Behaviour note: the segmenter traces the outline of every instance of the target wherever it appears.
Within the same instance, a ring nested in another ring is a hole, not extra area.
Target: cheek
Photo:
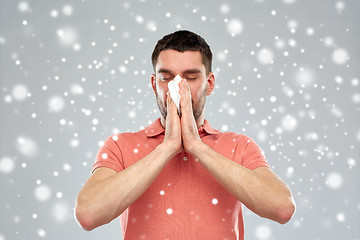
[[[190,87],[191,95],[193,100],[196,100],[201,98],[203,94],[204,90],[206,86],[200,85],[198,86],[194,86]]]
[[[168,90],[167,86],[165,87],[157,85],[157,90],[156,88],[158,96],[163,102],[166,102],[166,99]]]

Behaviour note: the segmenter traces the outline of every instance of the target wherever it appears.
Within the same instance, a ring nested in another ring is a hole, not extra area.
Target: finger
[[[190,88],[188,84],[185,79],[183,79],[180,84],[180,91],[181,99],[180,103],[181,107],[190,111],[192,108],[191,97]]]
[[[177,108],[175,103],[171,97],[169,92],[167,92],[167,101],[166,99],[167,105],[167,109],[168,115],[172,115],[177,114]]]

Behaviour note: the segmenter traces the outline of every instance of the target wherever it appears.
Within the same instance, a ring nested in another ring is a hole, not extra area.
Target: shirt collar
[[[145,127],[145,132],[148,138],[149,137],[154,137],[158,135],[166,133],[165,132],[165,130],[161,124],[160,118],[158,118],[150,125],[146,128]],[[218,134],[221,132],[218,130],[216,130],[212,128],[209,122],[205,119],[204,122],[203,127],[202,125],[199,129],[199,133],[201,136],[203,132],[206,132],[207,134],[211,134],[213,135]]]
[[[165,131],[161,124],[160,118],[158,118],[150,125],[146,128],[145,127],[145,132],[147,136],[148,137],[154,137],[158,135],[163,134]]]
[[[219,132],[221,131],[213,129],[208,121],[205,118],[203,126],[199,128],[199,133],[203,130],[205,130],[206,133],[214,135],[221,133]]]

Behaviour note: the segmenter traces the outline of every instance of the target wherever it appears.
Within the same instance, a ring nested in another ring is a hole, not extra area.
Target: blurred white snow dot
[[[341,14],[345,7],[345,3],[341,1],[337,1],[339,2],[336,2],[335,7],[338,13]]]
[[[241,21],[237,19],[234,19],[230,20],[227,24],[227,31],[232,35],[230,36],[235,36],[242,33],[243,29],[243,25]]]
[[[294,168],[292,167],[288,167],[287,170],[286,175],[287,177],[291,177],[292,176],[294,172]]]
[[[326,179],[326,185],[332,189],[337,189],[341,187],[343,182],[343,178],[342,177],[339,173],[335,172],[328,174],[327,178]]]
[[[278,49],[283,49],[285,46],[285,41],[282,39],[277,39],[275,43],[275,47]]]
[[[80,95],[84,93],[84,90],[81,85],[77,84],[73,84],[70,86],[70,90],[73,95]]]
[[[345,49],[341,48],[337,49],[332,53],[332,59],[335,64],[342,65],[346,63],[349,57],[347,51]]]
[[[260,226],[256,227],[255,232],[255,236],[256,234],[257,239],[264,240],[268,239],[270,238],[272,233],[270,227],[266,225],[258,225]]]
[[[76,42],[78,37],[76,36],[78,35],[76,30],[72,28],[68,27],[63,29],[58,29],[56,32],[59,38],[60,42],[63,46],[73,46]]]
[[[108,154],[106,153],[104,153],[101,155],[102,159],[107,159],[108,158]]]
[[[219,204],[218,203],[218,199],[214,198],[212,200],[212,204],[215,205]]]
[[[134,119],[136,116],[136,112],[134,111],[129,111],[128,115],[130,117],[128,118]]]
[[[25,136],[21,136],[17,138],[17,148],[20,153],[27,157],[34,157],[38,152],[38,148],[37,143],[30,138]]]
[[[21,12],[25,12],[29,10],[29,4],[27,2],[23,1],[19,3],[18,6],[18,10]]]
[[[72,169],[71,165],[67,163],[65,163],[63,164],[63,168],[66,172],[70,172]]]
[[[38,229],[37,234],[41,237],[43,238],[46,237],[46,234],[45,230],[41,229]]]
[[[360,103],[360,93],[355,93],[354,95],[353,93],[352,99],[353,103],[357,103],[356,104]]]
[[[223,125],[221,128],[222,131],[228,131],[229,127],[227,125]]]
[[[344,222],[345,221],[345,217],[344,213],[340,212],[336,215],[336,219],[340,222]]]
[[[147,29],[150,31],[151,31],[155,32],[157,29],[156,23],[153,21],[149,21],[146,25]]]
[[[257,59],[261,64],[266,65],[273,63],[274,55],[273,53],[270,49],[264,48],[260,50],[259,50],[257,55]]]
[[[81,45],[79,43],[75,43],[73,46],[73,49],[76,51],[80,51],[81,49]]]
[[[57,18],[59,14],[59,12],[55,9],[54,9],[50,11],[50,16],[53,18]]]
[[[284,85],[286,86],[283,86],[282,90],[286,95],[288,97],[293,97],[294,95],[294,90],[293,90],[288,86]]]
[[[310,27],[306,29],[306,33],[308,36],[312,36],[314,33],[315,32],[313,28],[311,27]]]
[[[45,185],[38,185],[40,186],[36,187],[35,192],[35,198],[38,200],[43,202],[48,200],[49,199],[51,195],[51,191],[49,187]]]
[[[52,96],[48,101],[48,107],[50,112],[58,112],[62,111],[65,105],[65,102],[63,98],[59,96]]]
[[[233,108],[229,108],[228,110],[228,114],[232,116],[235,116],[236,114],[236,110]]]
[[[288,42],[289,46],[294,47],[298,46],[297,45],[296,41],[293,39],[289,39]]]
[[[119,65],[119,71],[124,74],[127,72],[127,68],[125,66],[121,65],[120,67]]]
[[[325,46],[328,47],[332,47],[334,44],[334,39],[331,37],[325,37],[323,41]]]
[[[219,51],[217,54],[217,59],[220,61],[225,61],[226,59],[226,55],[224,51]]]
[[[166,211],[167,214],[170,215],[173,213],[173,210],[170,208],[169,207]]]
[[[52,215],[55,220],[59,222],[63,222],[68,219],[69,219],[70,212],[70,208],[69,208],[68,204],[64,203],[56,203],[52,208]]]
[[[229,13],[230,9],[229,5],[227,4],[222,4],[220,7],[220,11],[222,14],[226,14]]]
[[[142,16],[139,15],[135,16],[136,23],[137,22],[141,24],[144,22],[144,18]]]
[[[0,36],[0,44],[2,45],[6,44],[6,39],[2,36]]]
[[[351,169],[353,167],[356,166],[356,162],[353,158],[349,158],[347,161],[348,164]]]
[[[266,141],[268,139],[268,135],[266,131],[264,130],[259,130],[257,135],[257,139],[262,142]]]
[[[116,135],[112,136],[112,139],[115,141],[119,140],[118,139],[118,137],[119,136]]]
[[[270,98],[270,102],[272,102],[272,103],[276,102],[277,99],[276,96],[271,96]]]
[[[297,125],[297,121],[295,117],[291,115],[287,115],[283,117],[281,121],[281,126],[282,124],[283,129],[290,132],[290,131],[294,131],[296,129]]]
[[[298,28],[298,22],[296,20],[292,19],[288,21],[288,28],[290,29],[291,33],[295,33],[297,28]]]
[[[262,126],[266,126],[268,123],[269,122],[265,119],[262,119],[260,123],[261,123]]]
[[[9,157],[2,157],[0,160],[0,172],[5,173],[10,173],[14,170],[15,166],[14,160]]]
[[[0,236],[0,240],[5,240],[5,238],[1,233]]]
[[[249,111],[250,114],[253,115],[256,113],[256,109],[254,108],[250,108]]]
[[[284,3],[288,4],[292,4],[296,2],[296,0],[283,0]]]
[[[164,189],[163,191],[162,189],[160,192],[160,196],[161,194],[163,196],[165,193]]]
[[[319,139],[319,137],[317,133],[315,132],[310,132],[305,134],[305,139],[309,141],[311,140],[315,141]]]
[[[74,148],[78,147],[80,144],[79,140],[77,139],[72,139],[70,142],[70,146]]]
[[[296,72],[295,77],[295,79],[297,84],[302,87],[307,87],[312,86],[313,83],[315,78],[314,79],[314,75],[313,71],[307,68],[301,68]]]
[[[22,101],[26,99],[28,94],[28,90],[26,86],[22,84],[17,84],[19,85],[14,86],[12,90],[12,95],[14,99],[18,101]]]
[[[360,81],[358,80],[360,79],[355,78],[351,80],[351,85],[355,87],[356,86],[358,86]]]
[[[98,125],[99,121],[97,118],[94,118],[92,121],[93,126],[94,125]]]
[[[67,16],[69,16],[73,14],[73,10],[74,11],[72,6],[68,4],[66,6],[65,4],[62,8],[62,13]]]
[[[14,224],[15,223],[19,223],[21,219],[21,217],[16,215],[13,217]]]
[[[342,77],[337,75],[337,77],[336,75],[334,79],[335,81],[335,82],[339,84],[343,84],[344,80]]]
[[[330,111],[335,117],[340,118],[344,115],[343,114],[342,111],[338,108],[337,107],[333,107]]]

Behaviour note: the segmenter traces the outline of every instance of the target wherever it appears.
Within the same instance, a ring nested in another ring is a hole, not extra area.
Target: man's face
[[[200,51],[189,51],[181,52],[169,49],[161,51],[158,58],[155,70],[155,74],[153,74],[151,79],[153,88],[160,111],[165,120],[167,113],[166,103],[168,88],[168,82],[174,79],[176,75],[180,75],[180,77],[186,79],[187,82],[190,88],[192,100],[193,112],[196,121],[201,115],[203,111],[207,95],[208,95],[212,92],[214,85],[214,77],[213,73],[206,74],[205,66],[202,61],[202,57]]]

